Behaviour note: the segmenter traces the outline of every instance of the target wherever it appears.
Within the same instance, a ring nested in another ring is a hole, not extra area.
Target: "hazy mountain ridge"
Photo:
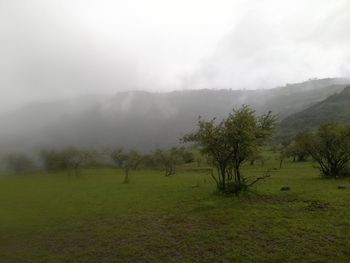
[[[289,116],[281,122],[281,128],[280,133],[285,136],[296,134],[297,132],[315,130],[322,123],[328,121],[333,120],[341,122],[350,122],[350,86],[347,86],[343,91],[334,94],[328,97],[324,100],[302,111]]]
[[[243,104],[247,104],[254,108],[259,114],[266,111],[271,110],[282,118],[296,112],[301,111],[323,100],[332,94],[341,91],[350,81],[346,79],[324,79],[320,80],[311,80],[303,83],[293,84],[278,88],[263,90],[197,90],[175,91],[167,93],[156,93],[141,91],[120,92],[113,96],[86,96],[71,100],[63,100],[33,104],[21,109],[1,116],[2,128],[0,132],[0,147],[2,151],[18,151],[30,149],[38,150],[44,147],[62,147],[69,144],[80,146],[105,148],[121,146],[148,150],[152,150],[158,147],[167,147],[177,144],[180,136],[194,128],[199,115],[208,118],[216,117],[220,119],[227,115],[234,107],[238,107]]]

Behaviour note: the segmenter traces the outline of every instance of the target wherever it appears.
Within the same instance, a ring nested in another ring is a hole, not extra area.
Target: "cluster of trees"
[[[44,150],[40,153],[40,157],[42,161],[44,168],[49,171],[56,171],[66,169],[73,170],[76,177],[79,175],[80,168],[83,166],[94,165],[96,162],[98,153],[93,150],[80,149],[72,146],[66,148],[62,150]]]
[[[129,182],[129,171],[138,169],[141,165],[144,168],[162,169],[166,177],[175,174],[176,166],[180,164],[194,162],[195,160],[193,153],[184,147],[178,148],[174,147],[167,150],[163,150],[159,149],[149,154],[142,154],[136,150],[124,151],[121,147],[114,150],[108,150],[100,152],[92,149],[83,149],[70,146],[66,148],[59,150],[54,149],[41,151],[39,155],[40,162],[45,170],[50,171],[55,171],[66,170],[73,171],[74,175],[78,176],[82,167],[91,167],[112,165],[125,171],[125,183]],[[33,170],[36,166],[35,162],[25,154],[9,154],[2,158],[6,169],[18,173]]]
[[[349,176],[350,174],[349,170],[350,152],[350,124],[343,125],[333,121],[321,124],[316,134],[306,133],[307,138],[305,141],[305,147],[308,152],[315,162],[317,162],[319,170],[324,177],[332,177],[336,178],[342,176]]]
[[[290,158],[295,162],[302,162],[307,161],[310,156],[308,149],[306,147],[306,143],[309,137],[308,133],[303,132],[298,134],[291,140],[285,140],[280,143],[274,150],[276,152],[277,150],[278,154],[279,165],[281,169],[283,164],[283,163],[285,159],[290,159]]]
[[[193,153],[187,150],[183,147],[179,148],[173,147],[173,148],[166,150],[157,149],[156,151],[150,154],[145,154],[143,155],[133,149],[128,152],[124,152],[122,148],[110,151],[109,155],[111,159],[117,167],[123,169],[125,172],[125,177],[124,182],[127,183],[129,182],[129,170],[136,170],[140,166],[147,168],[158,168],[163,170],[165,176],[169,176],[175,174],[175,169],[177,165],[185,163],[189,163],[194,162],[195,159]]]
[[[337,177],[350,175],[349,167],[350,157],[350,124],[343,125],[334,121],[330,121],[321,124],[315,133],[307,132],[299,133],[290,143],[283,143],[278,147],[280,166],[281,168],[283,161],[287,158],[291,158],[295,161],[306,161],[310,156],[317,164],[317,166],[320,171],[322,176],[327,177],[332,177],[337,178]]]
[[[244,177],[241,171],[242,165],[247,162],[253,164],[257,160],[262,160],[262,149],[269,141],[276,126],[276,117],[270,112],[260,116],[256,116],[254,111],[248,106],[243,105],[240,109],[234,111],[226,118],[221,121],[215,119],[205,120],[199,117],[197,131],[186,135],[182,138],[182,142],[195,144],[202,154],[196,160],[192,152],[183,147],[164,150],[159,149],[149,154],[142,154],[135,150],[125,151],[121,148],[102,152],[71,147],[60,150],[44,150],[39,155],[42,164],[47,171],[54,171],[66,169],[74,172],[77,177],[81,167],[112,164],[116,167],[124,170],[125,174],[124,182],[129,183],[129,171],[138,169],[138,167],[163,169],[165,176],[170,176],[174,174],[179,164],[195,162],[200,165],[202,158],[207,160],[212,166],[216,167],[217,172],[211,174],[219,191],[237,193],[249,187],[258,181],[266,178],[270,174],[265,174],[251,181]],[[322,176],[336,178],[341,176],[350,175],[349,169],[350,157],[350,125],[343,125],[336,122],[326,122],[321,125],[315,133],[306,132],[300,133],[291,140],[280,143],[276,148],[281,168],[285,159],[289,158],[296,162],[306,161],[310,157],[317,163]],[[37,166],[30,158],[22,154],[11,154],[4,156],[3,161],[7,169],[16,172],[23,172],[32,170]]]

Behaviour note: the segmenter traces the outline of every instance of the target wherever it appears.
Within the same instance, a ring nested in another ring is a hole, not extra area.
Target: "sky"
[[[0,0],[0,113],[34,101],[72,97],[90,94],[114,94],[119,91],[132,90],[165,91],[189,89],[210,88],[250,89],[269,88],[313,78],[338,77],[350,77],[350,0],[191,0],[28,0]]]

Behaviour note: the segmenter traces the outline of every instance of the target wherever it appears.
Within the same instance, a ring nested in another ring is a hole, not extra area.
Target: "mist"
[[[88,94],[114,94],[120,91],[141,90],[163,92],[175,90],[210,88],[254,89],[281,86],[287,83],[301,82],[310,78],[349,77],[350,39],[347,29],[350,19],[350,5],[348,1],[273,1],[175,1],[127,1],[59,1],[42,1],[1,0],[0,5],[0,62],[2,101],[0,108],[2,112],[18,108],[30,102],[75,97]]]
[[[343,89],[349,83],[350,69],[350,37],[347,32],[350,21],[350,3],[346,1],[278,1],[274,0],[258,1],[159,1],[124,1],[92,0],[88,1],[0,0],[0,88],[1,92],[0,119],[2,126],[0,133],[1,151],[38,151],[43,148],[71,145],[95,147],[115,147],[138,148],[150,150],[178,144],[179,137],[193,128],[199,115],[210,117],[223,117],[233,108],[247,103],[259,112],[271,109],[282,118],[304,109]]]

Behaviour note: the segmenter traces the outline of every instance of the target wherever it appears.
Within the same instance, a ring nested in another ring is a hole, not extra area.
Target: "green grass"
[[[47,174],[41,173],[23,176],[7,175],[0,176],[0,262],[350,262],[350,179],[333,180],[321,179],[311,163],[293,163],[289,162],[282,169],[274,171],[271,178],[259,184],[249,192],[236,197],[229,197],[215,193],[215,187],[208,175],[183,168],[181,172],[171,177],[164,177],[162,172],[149,170],[131,171],[129,184],[122,184],[123,176],[122,171],[110,169],[86,169],[79,178],[69,177],[67,173]],[[269,167],[277,167],[271,157],[263,169],[259,165],[244,167],[244,174],[248,176],[256,176]],[[286,192],[279,191],[282,186],[290,186],[292,191]],[[345,190],[336,189],[340,185],[348,186]]]

